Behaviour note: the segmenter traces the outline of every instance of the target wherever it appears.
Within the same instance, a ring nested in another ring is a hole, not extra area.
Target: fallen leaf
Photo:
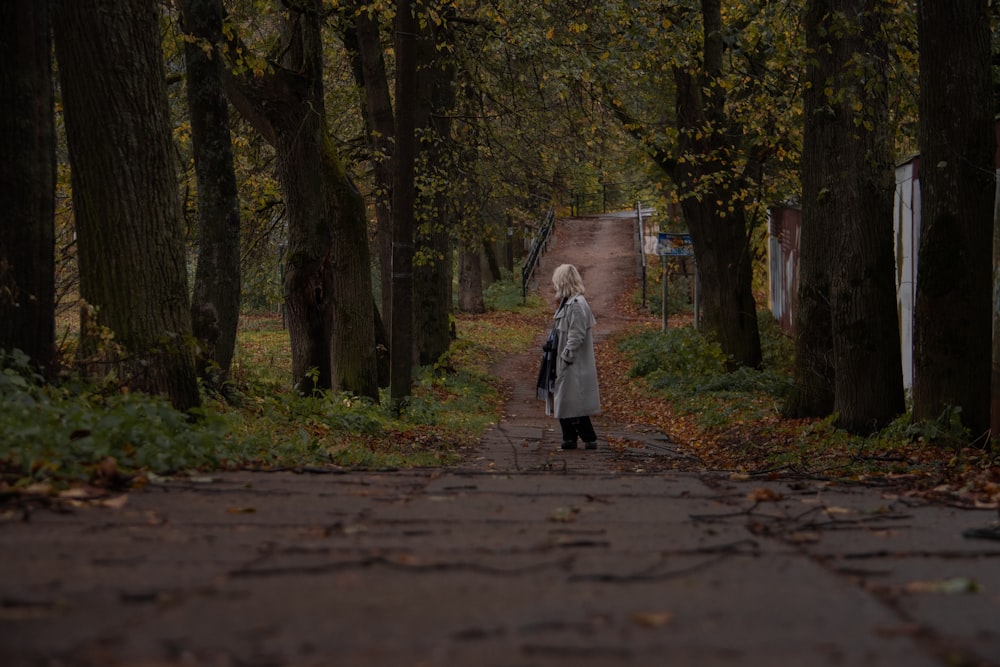
[[[639,612],[633,612],[630,616],[631,621],[637,625],[644,627],[653,628],[666,626],[672,622],[674,618],[674,613],[667,611],[643,611]]]
[[[762,487],[753,490],[746,496],[749,500],[757,502],[776,502],[781,500],[785,497],[782,494],[770,488]]]
[[[413,553],[400,553],[395,555],[391,559],[392,561],[400,565],[409,566],[414,566],[419,564],[419,560]]]
[[[818,532],[800,531],[792,533],[788,536],[787,540],[792,543],[797,544],[815,543],[820,541],[820,536]]]
[[[979,591],[979,585],[973,580],[966,577],[956,577],[939,580],[929,581],[916,581],[907,583],[903,586],[903,590],[910,593],[936,593],[951,594],[974,593]]]
[[[61,491],[58,495],[60,499],[89,499],[99,495],[103,495],[103,492],[95,492],[94,490],[84,487],[75,487]]]
[[[120,509],[124,507],[128,500],[128,496],[124,494],[119,496],[98,501],[96,504],[100,506],[115,509]]]
[[[558,522],[572,522],[576,520],[576,516],[579,512],[579,509],[573,508],[560,507],[553,511],[553,512],[549,517],[549,521]]]

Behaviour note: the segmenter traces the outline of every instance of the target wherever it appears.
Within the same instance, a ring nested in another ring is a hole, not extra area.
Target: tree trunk
[[[992,232],[995,191],[995,124],[992,98],[990,25],[987,0],[921,0],[918,4],[920,87],[920,125],[922,221],[918,263],[919,268],[914,315],[914,352],[913,417],[915,421],[934,420],[948,407],[961,408],[961,420],[977,437],[989,428],[990,369],[992,309]]]
[[[356,83],[364,90],[365,96],[362,112],[366,126],[374,173],[374,196],[376,219],[376,241],[381,287],[381,311],[387,328],[391,327],[392,247],[392,220],[391,211],[393,170],[394,118],[388,78],[377,19],[365,11],[360,11],[344,34],[345,43],[352,54],[352,66]]]
[[[0,143],[6,152],[0,162],[0,282],[0,350],[19,349],[30,357],[39,370],[51,376],[55,353],[54,202],[56,176],[50,26],[50,4],[46,2],[8,2],[0,2]]]
[[[450,324],[453,273],[452,266],[454,259],[450,245],[450,218],[443,205],[443,197],[437,197],[436,219],[420,225],[421,232],[417,236],[421,260],[414,265],[414,301],[415,331],[417,346],[417,360],[420,365],[432,364],[448,351],[451,343]]]
[[[451,243],[454,215],[449,200],[449,189],[460,177],[453,151],[451,115],[455,112],[455,64],[449,54],[450,31],[446,23],[436,27],[430,21],[420,35],[418,49],[418,71],[417,126],[421,128],[421,169],[425,186],[418,188],[418,208],[421,212],[416,238],[417,252],[420,259],[414,266],[415,333],[417,344],[417,360],[421,365],[432,364],[448,351],[451,343],[450,323],[454,258]]]
[[[414,361],[423,364],[434,363],[450,346],[449,324],[452,274],[452,263],[448,217],[439,182],[449,181],[447,146],[450,130],[450,114],[454,105],[453,81],[455,69],[439,47],[439,39],[448,34],[446,26],[426,22],[415,39],[414,49],[416,85],[408,103],[397,105],[396,113],[412,114],[414,126],[424,131],[414,159],[421,158],[421,171],[428,176],[427,187],[416,187],[414,205],[421,215],[414,214],[413,311],[415,319],[411,330],[414,341]],[[353,17],[344,37],[353,58],[354,77],[365,90],[364,113],[372,152],[375,180],[375,205],[378,224],[376,237],[380,248],[380,269],[383,287],[383,310],[390,328],[393,320],[391,299],[392,257],[390,203],[393,190],[391,160],[396,125],[393,116],[379,31],[375,18],[365,11]]]
[[[482,284],[482,263],[480,250],[481,242],[478,237],[470,238],[471,230],[463,233],[460,238],[459,267],[459,283],[458,306],[460,311],[467,313],[481,313],[485,312]]]
[[[800,240],[798,307],[795,317],[795,345],[794,388],[783,408],[784,415],[791,418],[822,417],[832,413],[834,402],[833,332],[830,305],[830,273],[833,263],[829,250],[833,245],[839,217],[840,200],[831,189],[838,177],[833,162],[842,140],[843,124],[826,98],[827,81],[835,81],[844,64],[841,45],[830,33],[830,0],[809,0],[804,17],[807,51],[825,55],[807,60],[804,94],[804,132],[801,175],[802,189],[802,224]]]
[[[284,25],[285,61],[273,73],[238,77],[227,73],[224,84],[231,102],[275,148],[288,217],[289,236],[284,289],[291,344],[293,380],[301,392],[333,388],[378,400],[375,336],[366,217],[359,193],[349,180],[327,134],[322,85],[322,43],[318,0],[309,0],[308,11],[290,11]]]
[[[415,197],[416,123],[414,102],[418,93],[416,36],[418,29],[411,0],[397,0],[395,49],[397,66],[395,90],[396,108],[396,145],[394,167],[393,205],[391,343],[391,371],[390,394],[397,410],[412,391],[413,337],[413,274]]]
[[[240,310],[241,277],[240,266],[240,213],[235,175],[227,104],[222,87],[222,58],[215,46],[222,40],[223,16],[216,0],[181,0],[184,29],[200,41],[185,44],[185,60],[187,71],[187,96],[192,128],[192,138],[198,187],[199,249],[192,303],[193,332],[203,349],[198,360],[202,376],[221,384],[228,379],[234,351]]]
[[[332,295],[333,300],[333,367],[338,388],[379,401],[378,362],[376,328],[377,320],[372,292],[370,256],[368,250],[368,220],[363,198],[348,176],[332,144],[324,134],[325,142],[322,162],[328,188],[333,186],[332,199],[342,208],[334,223],[334,244],[331,258],[333,273]]]
[[[886,425],[904,410],[892,239],[892,203],[893,189],[885,79],[884,3],[880,0],[810,0],[805,15],[808,50],[825,56],[813,59],[807,69],[803,163],[803,223],[801,239],[799,305],[796,324],[795,389],[784,410],[789,417],[816,417],[837,413],[837,425],[853,433],[868,434]]]
[[[990,433],[993,439],[1000,437],[1000,308],[995,307],[993,311],[991,377]],[[993,288],[994,300],[1000,293],[1000,182],[998,188],[994,211],[993,246]]]
[[[830,294],[834,369],[834,411],[837,415],[837,426],[856,434],[867,435],[882,428],[905,410],[896,297],[892,218],[894,189],[894,174],[889,152],[891,144],[886,73],[888,50],[886,39],[886,0],[842,0],[834,3],[834,15],[847,25],[831,25],[840,85],[834,85],[836,100],[827,100],[834,109],[840,135],[837,150],[824,156],[830,162],[831,178],[826,185],[839,208],[831,243],[824,251],[832,254]]]
[[[720,0],[701,0],[704,25],[703,70],[699,77],[680,67],[674,69],[677,93],[678,155],[683,156],[698,155],[698,160],[685,159],[672,170],[682,197],[681,205],[691,236],[701,281],[704,327],[717,338],[731,366],[759,367],[761,360],[761,349],[755,302],[752,290],[752,259],[745,210],[740,197],[735,196],[741,184],[738,177],[727,174],[726,156],[738,153],[740,149],[725,112],[724,88],[714,85],[721,73],[723,60],[723,36]]]
[[[78,243],[81,298],[96,310],[97,323],[111,330],[118,348],[109,360],[132,389],[167,394],[177,409],[186,410],[200,404],[195,371],[181,212],[177,195],[171,129],[161,55],[158,4],[152,0],[74,0],[59,3],[54,22],[72,176]]]

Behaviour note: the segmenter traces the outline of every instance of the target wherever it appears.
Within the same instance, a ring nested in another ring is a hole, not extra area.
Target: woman
[[[590,417],[600,413],[600,403],[593,337],[593,330],[596,320],[584,295],[585,289],[579,272],[574,265],[564,264],[554,270],[552,280],[560,304],[554,315],[554,330],[557,334],[556,374],[552,399],[552,413],[559,419],[562,432],[562,449],[576,449],[578,439],[582,440],[586,449],[595,449],[597,437]]]

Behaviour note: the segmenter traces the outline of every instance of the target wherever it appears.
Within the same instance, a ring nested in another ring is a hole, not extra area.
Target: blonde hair
[[[570,297],[579,294],[584,294],[585,291],[581,276],[576,267],[570,264],[563,264],[556,268],[553,273],[552,280],[556,293],[557,298],[561,299]]]

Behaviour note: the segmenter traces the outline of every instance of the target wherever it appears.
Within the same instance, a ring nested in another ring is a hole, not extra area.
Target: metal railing
[[[554,226],[554,207],[550,207],[534,239],[530,250],[522,269],[522,300],[526,299],[528,286],[541,255],[546,249],[549,236]]]

